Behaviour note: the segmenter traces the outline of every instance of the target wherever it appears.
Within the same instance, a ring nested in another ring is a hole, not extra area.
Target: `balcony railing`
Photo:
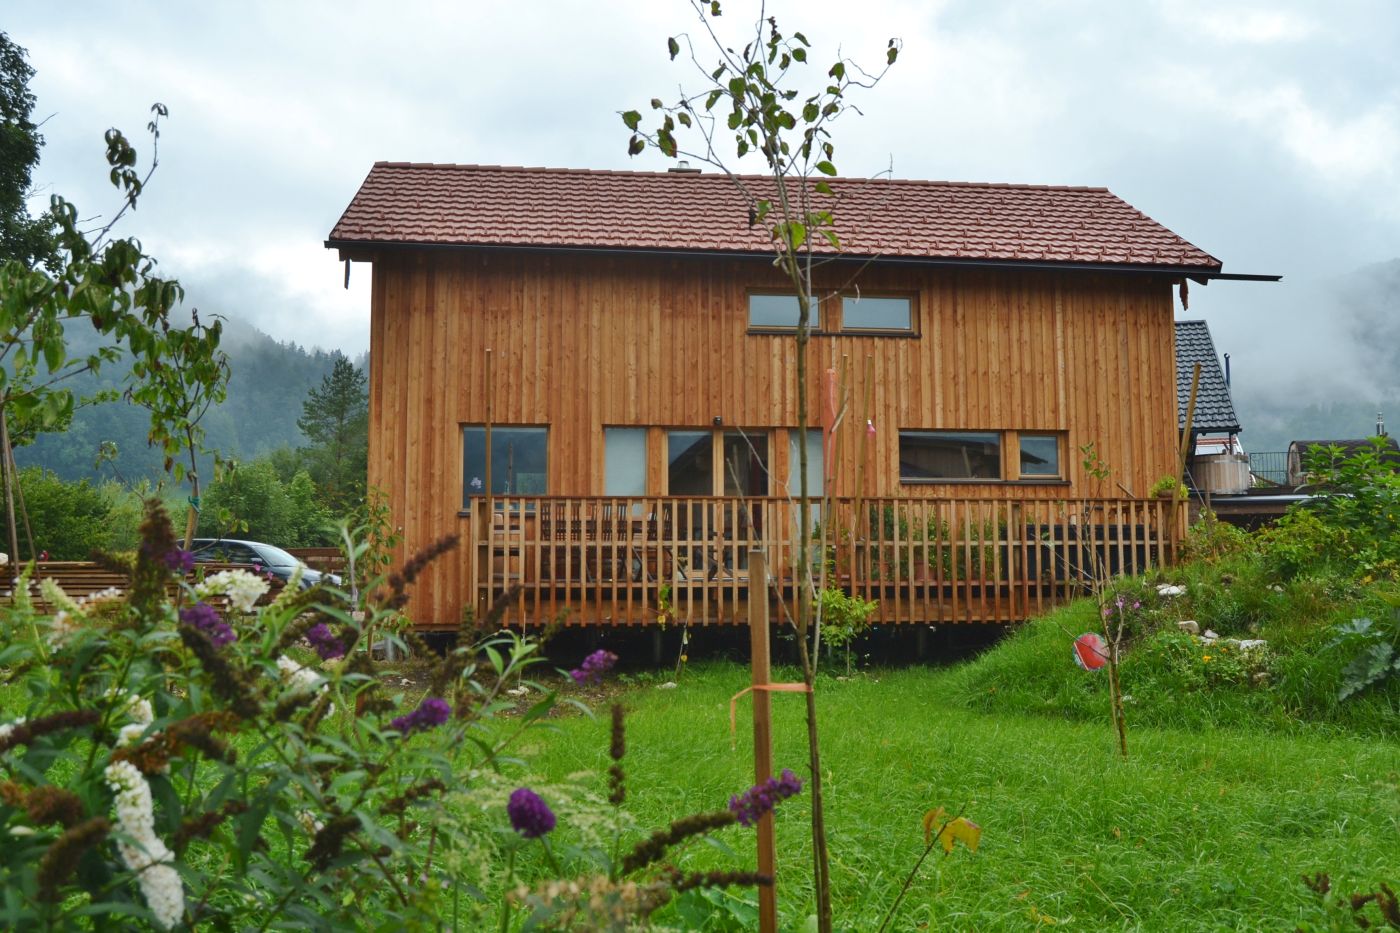
[[[1250,452],[1249,457],[1250,474],[1258,481],[1273,485],[1286,486],[1290,484],[1289,456],[1287,452]]]
[[[503,622],[509,625],[543,624],[558,619],[568,624],[743,623],[747,617],[749,552],[763,549],[772,576],[769,596],[778,614],[796,614],[798,601],[798,504],[784,498],[654,497],[501,497],[462,520],[471,558],[468,570],[478,612],[510,594]],[[1083,592],[1104,575],[1137,573],[1170,560],[1184,520],[1166,500],[1102,499],[1049,500],[844,498],[813,506],[813,532],[808,549],[816,589],[833,586],[876,602],[875,623],[1009,622],[1022,620]]]

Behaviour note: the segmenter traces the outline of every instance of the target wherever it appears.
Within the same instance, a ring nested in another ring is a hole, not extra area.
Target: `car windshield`
[[[281,548],[265,544],[258,544],[253,547],[267,564],[275,566],[287,566],[301,564],[300,560]]]

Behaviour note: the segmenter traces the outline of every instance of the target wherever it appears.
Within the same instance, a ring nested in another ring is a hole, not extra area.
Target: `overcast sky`
[[[1394,0],[1232,2],[1228,0],[1062,0],[1058,2],[781,0],[768,5],[783,27],[805,31],[823,62],[839,49],[859,62],[879,63],[888,37],[901,37],[905,51],[885,82],[836,131],[841,174],[952,180],[1103,185],[1224,262],[1226,272],[1283,273],[1283,285],[1221,282],[1192,289],[1189,317],[1209,320],[1219,350],[1232,353],[1237,385],[1317,387],[1337,378],[1365,387],[1386,378],[1352,368],[1344,323],[1330,313],[1328,281],[1355,268],[1400,257],[1400,7]],[[674,93],[692,74],[665,54],[665,37],[698,26],[683,0],[566,2],[224,3],[64,3],[7,0],[0,27],[29,51],[46,145],[35,181],[74,200],[85,215],[111,212],[116,202],[103,173],[102,131],[118,125],[146,152],[143,130],[153,100],[168,105],[157,176],[127,230],[186,284],[191,305],[245,320],[282,340],[359,354],[368,344],[368,267],[357,266],[349,292],[325,237],[375,159],[650,170],[667,166],[655,153],[629,160],[618,112]],[[750,21],[755,5],[728,0],[725,21],[733,28]]]

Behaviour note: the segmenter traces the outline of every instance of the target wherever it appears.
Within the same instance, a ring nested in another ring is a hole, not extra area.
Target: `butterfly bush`
[[[165,929],[173,928],[182,918],[185,910],[184,888],[178,872],[172,866],[174,855],[156,834],[154,826],[154,807],[150,787],[142,773],[129,761],[116,761],[104,769],[105,780],[113,795],[118,828],[130,840],[118,842],[118,849],[127,867],[136,874],[143,895],[158,925]]]
[[[538,794],[528,788],[522,787],[512,792],[507,805],[507,812],[512,828],[526,839],[540,838],[556,827],[556,816]]]
[[[206,579],[195,587],[195,593],[202,598],[214,595],[222,595],[226,597],[232,610],[245,614],[252,613],[258,600],[268,592],[270,585],[267,580],[241,569],[232,569],[218,572],[205,578]]]
[[[473,635],[441,659],[418,644],[433,691],[407,708],[370,651],[370,631],[383,632],[391,613],[373,598],[353,621],[317,587],[293,590],[260,607],[267,583],[248,573],[228,570],[191,585],[169,520],[157,504],[148,509],[139,551],[100,558],[130,584],[99,599],[74,599],[55,583],[33,584],[46,600],[32,600],[28,571],[14,583],[13,607],[0,608],[0,692],[8,698],[0,729],[0,885],[6,892],[3,926],[40,929],[90,927],[99,916],[133,929],[273,929],[292,923],[324,929],[441,927],[442,917],[458,916],[461,929],[489,927],[479,890],[501,890],[505,873],[494,846],[509,820],[498,808],[462,808],[453,796],[496,770],[499,756],[550,712],[547,701],[513,718],[507,740],[469,741],[486,735],[502,683],[514,683],[540,659],[532,642],[515,635]],[[417,556],[389,579],[367,580],[364,591],[396,600],[395,610],[411,612],[414,581],[434,555]],[[477,676],[477,658],[486,646],[499,666],[484,683]]]
[[[605,675],[618,662],[618,656],[610,651],[599,649],[588,655],[578,669],[570,670],[570,676],[578,686],[600,683]]]
[[[728,805],[729,809],[735,816],[740,824],[747,827],[755,825],[764,814],[771,812],[778,803],[795,795],[801,791],[803,783],[791,769],[784,769],[779,778],[769,778],[765,781],[750,788],[742,794],[732,796]]]

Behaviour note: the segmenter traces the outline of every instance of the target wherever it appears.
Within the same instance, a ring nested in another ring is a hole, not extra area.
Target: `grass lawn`
[[[1318,898],[1298,882],[1302,873],[1328,872],[1342,894],[1400,881],[1400,744],[1383,739],[1238,730],[1193,731],[1132,726],[1130,711],[1129,761],[1120,761],[1106,710],[1101,722],[969,710],[954,701],[956,670],[905,669],[868,672],[845,682],[822,677],[819,697],[837,928],[874,931],[922,847],[921,816],[934,805],[965,813],[984,828],[981,850],[928,859],[891,929],[1024,930],[1051,925],[1075,929],[1255,930],[1327,929]],[[692,811],[714,809],[752,782],[749,706],[741,700],[738,734],[730,744],[728,698],[747,684],[747,667],[719,663],[691,668],[675,690],[642,685],[628,691],[628,808],[646,829]],[[563,719],[556,735],[537,735],[523,755],[542,780],[562,781],[579,770],[596,771],[601,789],[607,765],[608,725],[604,709],[596,719]],[[809,796],[805,792],[777,810],[780,925],[800,930],[811,911]],[[778,693],[775,697],[775,765],[807,774],[802,698]],[[738,857],[698,844],[675,854],[682,869],[753,865],[752,834],[734,827],[719,834]],[[561,812],[560,843],[568,843],[567,813]],[[674,913],[657,915],[657,921],[684,924]],[[774,679],[800,680],[789,670]]]

